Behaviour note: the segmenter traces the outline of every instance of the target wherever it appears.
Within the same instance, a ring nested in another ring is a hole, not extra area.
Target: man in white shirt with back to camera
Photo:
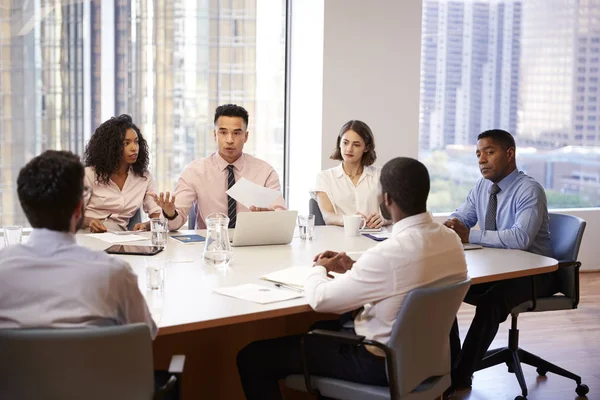
[[[17,189],[20,202],[27,218],[34,228],[27,243],[0,248],[0,328],[40,328],[44,327],[67,328],[119,325],[140,322],[147,325],[153,338],[157,335],[157,329],[138,286],[137,277],[127,262],[99,251],[94,251],[77,245],[74,234],[83,225],[85,197],[89,191],[84,186],[84,168],[78,157],[70,152],[48,150],[30,161],[20,172],[17,181]]]
[[[319,312],[345,313],[363,307],[354,320],[354,328],[344,328],[340,321],[326,321],[316,324],[315,328],[341,331],[346,330],[387,345],[395,321],[407,294],[413,289],[447,278],[465,279],[467,271],[463,248],[460,241],[452,231],[433,221],[432,216],[426,212],[426,203],[430,187],[429,175],[425,165],[411,158],[397,158],[386,163],[381,172],[379,201],[383,217],[394,222],[391,238],[366,251],[356,263],[344,253],[327,251],[316,256],[314,268],[305,285],[305,295],[312,308]],[[301,341],[302,335],[253,342],[238,353],[238,369],[247,399],[282,399],[277,381],[289,375],[303,372]],[[311,374],[373,385],[388,386],[384,356],[377,351],[317,337],[305,342],[305,353]],[[331,271],[345,273],[330,281],[326,276]]]

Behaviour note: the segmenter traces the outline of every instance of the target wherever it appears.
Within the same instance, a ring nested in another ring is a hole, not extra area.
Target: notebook
[[[171,238],[178,241],[178,242],[186,244],[201,243],[205,241],[205,237],[202,236],[197,234],[192,234],[188,235],[175,235],[171,236]]]

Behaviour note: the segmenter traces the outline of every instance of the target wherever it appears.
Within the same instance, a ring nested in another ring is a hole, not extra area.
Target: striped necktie
[[[236,222],[236,200],[228,195],[228,211],[229,223],[228,228],[235,228]],[[235,183],[234,169],[234,165],[231,164],[227,166],[228,172],[228,189],[230,189]]]
[[[497,193],[501,191],[501,188],[497,184],[493,184],[490,191],[490,195],[485,217],[485,231],[496,231],[497,229],[496,221],[497,215]]]

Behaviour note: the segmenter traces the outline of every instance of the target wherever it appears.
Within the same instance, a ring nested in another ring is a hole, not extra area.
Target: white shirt
[[[149,215],[161,212],[161,209],[156,203],[150,193],[157,193],[155,182],[151,174],[147,172],[142,176],[135,175],[131,168],[121,190],[116,183],[111,180],[106,184],[100,183],[93,167],[85,167],[85,173],[84,184],[91,189],[91,195],[89,200],[85,207],[85,216],[101,220],[111,214],[111,217],[103,224],[110,230],[127,230],[127,225],[138,209],[142,208]]]
[[[322,171],[317,176],[316,184],[311,193],[311,197],[316,200],[316,192],[325,192],[333,206],[336,215],[352,215],[359,212],[366,216],[379,212],[379,204],[377,198],[377,189],[381,172],[381,167],[370,166],[364,167],[363,172],[355,186],[344,171],[341,162],[339,166]]]
[[[69,328],[75,327],[120,325],[139,322],[147,324],[150,328],[152,337],[156,337],[157,329],[138,286],[137,277],[127,262],[99,251],[94,251],[78,245],[73,234],[42,229],[34,229],[27,243],[0,248],[0,328],[25,328],[46,327]]]
[[[464,253],[460,239],[456,233],[448,228],[435,222],[429,213],[422,213],[402,220],[394,224],[390,238],[365,252],[347,273],[332,280],[327,279],[325,267],[314,266],[305,285],[305,295],[312,308],[319,312],[343,313],[365,306],[354,320],[355,330],[358,335],[387,344],[390,338],[391,332],[405,297],[413,289],[453,276],[458,280],[466,278],[467,268]],[[369,349],[374,353],[384,355],[376,349]]]

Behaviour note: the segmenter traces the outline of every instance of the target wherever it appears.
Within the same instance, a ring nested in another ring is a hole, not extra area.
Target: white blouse
[[[359,212],[366,216],[380,211],[377,196],[377,189],[381,172],[381,167],[369,166],[364,168],[356,186],[355,187],[350,178],[345,173],[341,163],[336,167],[322,171],[318,174],[315,187],[311,192],[311,197],[316,200],[316,192],[325,192],[333,206],[336,215],[352,215]]]

